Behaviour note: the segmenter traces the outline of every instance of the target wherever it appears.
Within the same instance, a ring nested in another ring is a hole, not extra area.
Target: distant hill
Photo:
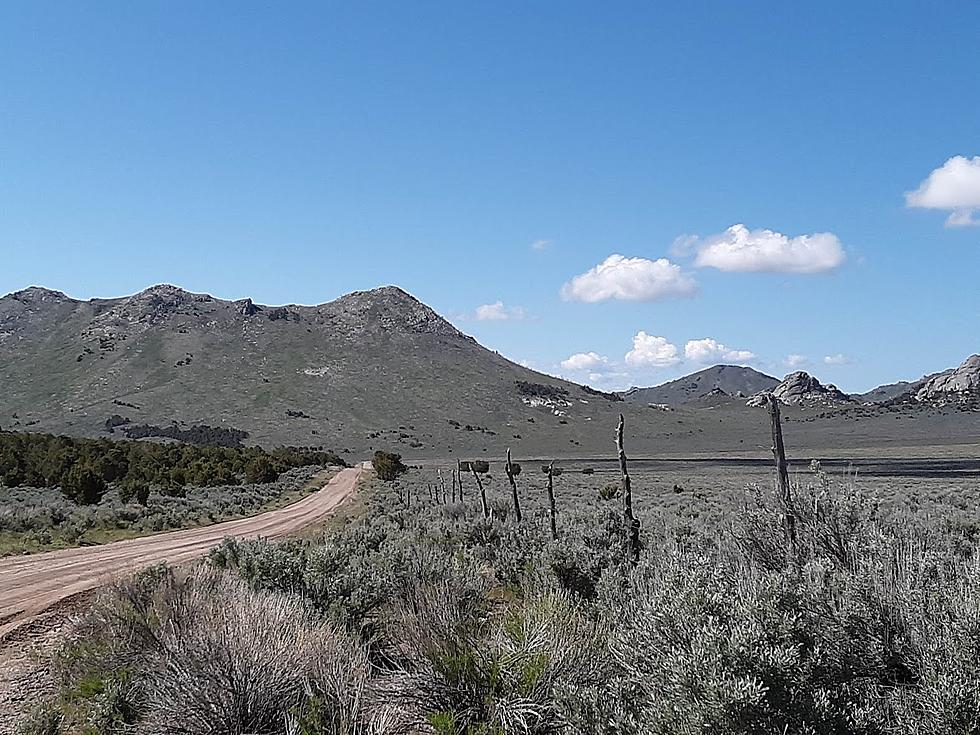
[[[410,452],[444,451],[448,446],[498,446],[536,432],[558,446],[578,440],[554,433],[556,427],[603,417],[611,426],[620,398],[526,369],[483,347],[405,291],[392,286],[350,294],[320,306],[264,306],[245,299],[232,302],[162,284],[128,297],[79,301],[55,291],[34,287],[0,298],[0,427],[89,435],[215,439],[222,443],[302,444],[359,451],[392,446]]]
[[[728,365],[717,365],[658,386],[645,388],[632,388],[622,394],[628,402],[677,406],[693,403],[705,399],[718,399],[726,396],[743,398],[775,387],[780,381],[776,378],[765,374],[748,367]]]
[[[852,394],[852,398],[863,403],[884,403],[904,394],[924,383],[925,379],[913,382],[911,381],[899,381],[894,383],[882,385],[864,393],[858,394]]]

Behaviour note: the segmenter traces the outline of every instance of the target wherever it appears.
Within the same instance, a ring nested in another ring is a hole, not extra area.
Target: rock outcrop
[[[939,404],[975,402],[980,400],[980,354],[976,354],[969,357],[956,369],[942,373],[926,381],[914,394],[914,399],[919,402],[925,402]]]
[[[823,385],[814,377],[803,371],[797,371],[786,376],[770,393],[782,404],[807,407],[812,406],[835,406],[853,402],[852,398],[831,384]],[[751,397],[746,403],[750,406],[765,406],[765,391]]]

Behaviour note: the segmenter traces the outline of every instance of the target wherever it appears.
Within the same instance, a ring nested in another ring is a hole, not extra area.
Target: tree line
[[[334,453],[320,449],[285,446],[269,451],[256,447],[226,447],[168,443],[77,438],[37,433],[0,431],[0,481],[8,487],[59,487],[66,496],[81,504],[93,504],[99,502],[111,483],[117,485],[124,500],[145,502],[152,487],[165,494],[181,496],[186,486],[216,486],[274,482],[281,472],[297,467],[315,465],[345,465],[344,460]]]

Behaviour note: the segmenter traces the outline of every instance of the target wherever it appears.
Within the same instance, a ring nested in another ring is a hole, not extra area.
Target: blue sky
[[[980,210],[980,3],[917,3],[405,3],[289,4],[8,2],[0,5],[0,293],[38,283],[83,298],[131,293],[158,282],[268,303],[315,303],[389,282],[403,286],[487,345],[516,360],[604,387],[657,383],[716,361],[742,361],[781,376],[794,364],[851,391],[952,366],[980,348],[980,228],[973,226]]]

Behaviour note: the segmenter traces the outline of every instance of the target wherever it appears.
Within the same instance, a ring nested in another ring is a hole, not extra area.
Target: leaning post
[[[640,545],[639,536],[640,524],[633,514],[631,486],[631,480],[628,470],[627,458],[625,453],[623,440],[624,424],[624,415],[620,414],[615,436],[618,455],[622,476],[622,487],[624,502],[624,518],[627,526],[628,536],[628,549],[631,562],[635,565],[639,561]]]
[[[549,504],[549,512],[551,533],[553,540],[557,540],[558,536],[556,520],[556,506],[553,486],[554,468],[554,460],[548,465],[548,480],[547,489]]]
[[[478,474],[475,469],[476,461],[470,461],[470,468],[479,490],[481,498],[482,509],[484,517],[488,519],[490,518],[490,511],[484,487],[482,482]]]
[[[795,561],[796,540],[795,517],[793,509],[789,476],[781,425],[781,419],[778,399],[771,393],[766,393],[766,401],[771,418],[772,450],[777,473],[778,491],[778,499],[782,511],[785,539],[788,557],[791,562]]]
[[[516,481],[511,460],[511,451],[508,447],[506,455],[505,471],[511,487],[512,495],[512,499],[514,507],[516,520],[519,524],[522,520],[522,517]]]

